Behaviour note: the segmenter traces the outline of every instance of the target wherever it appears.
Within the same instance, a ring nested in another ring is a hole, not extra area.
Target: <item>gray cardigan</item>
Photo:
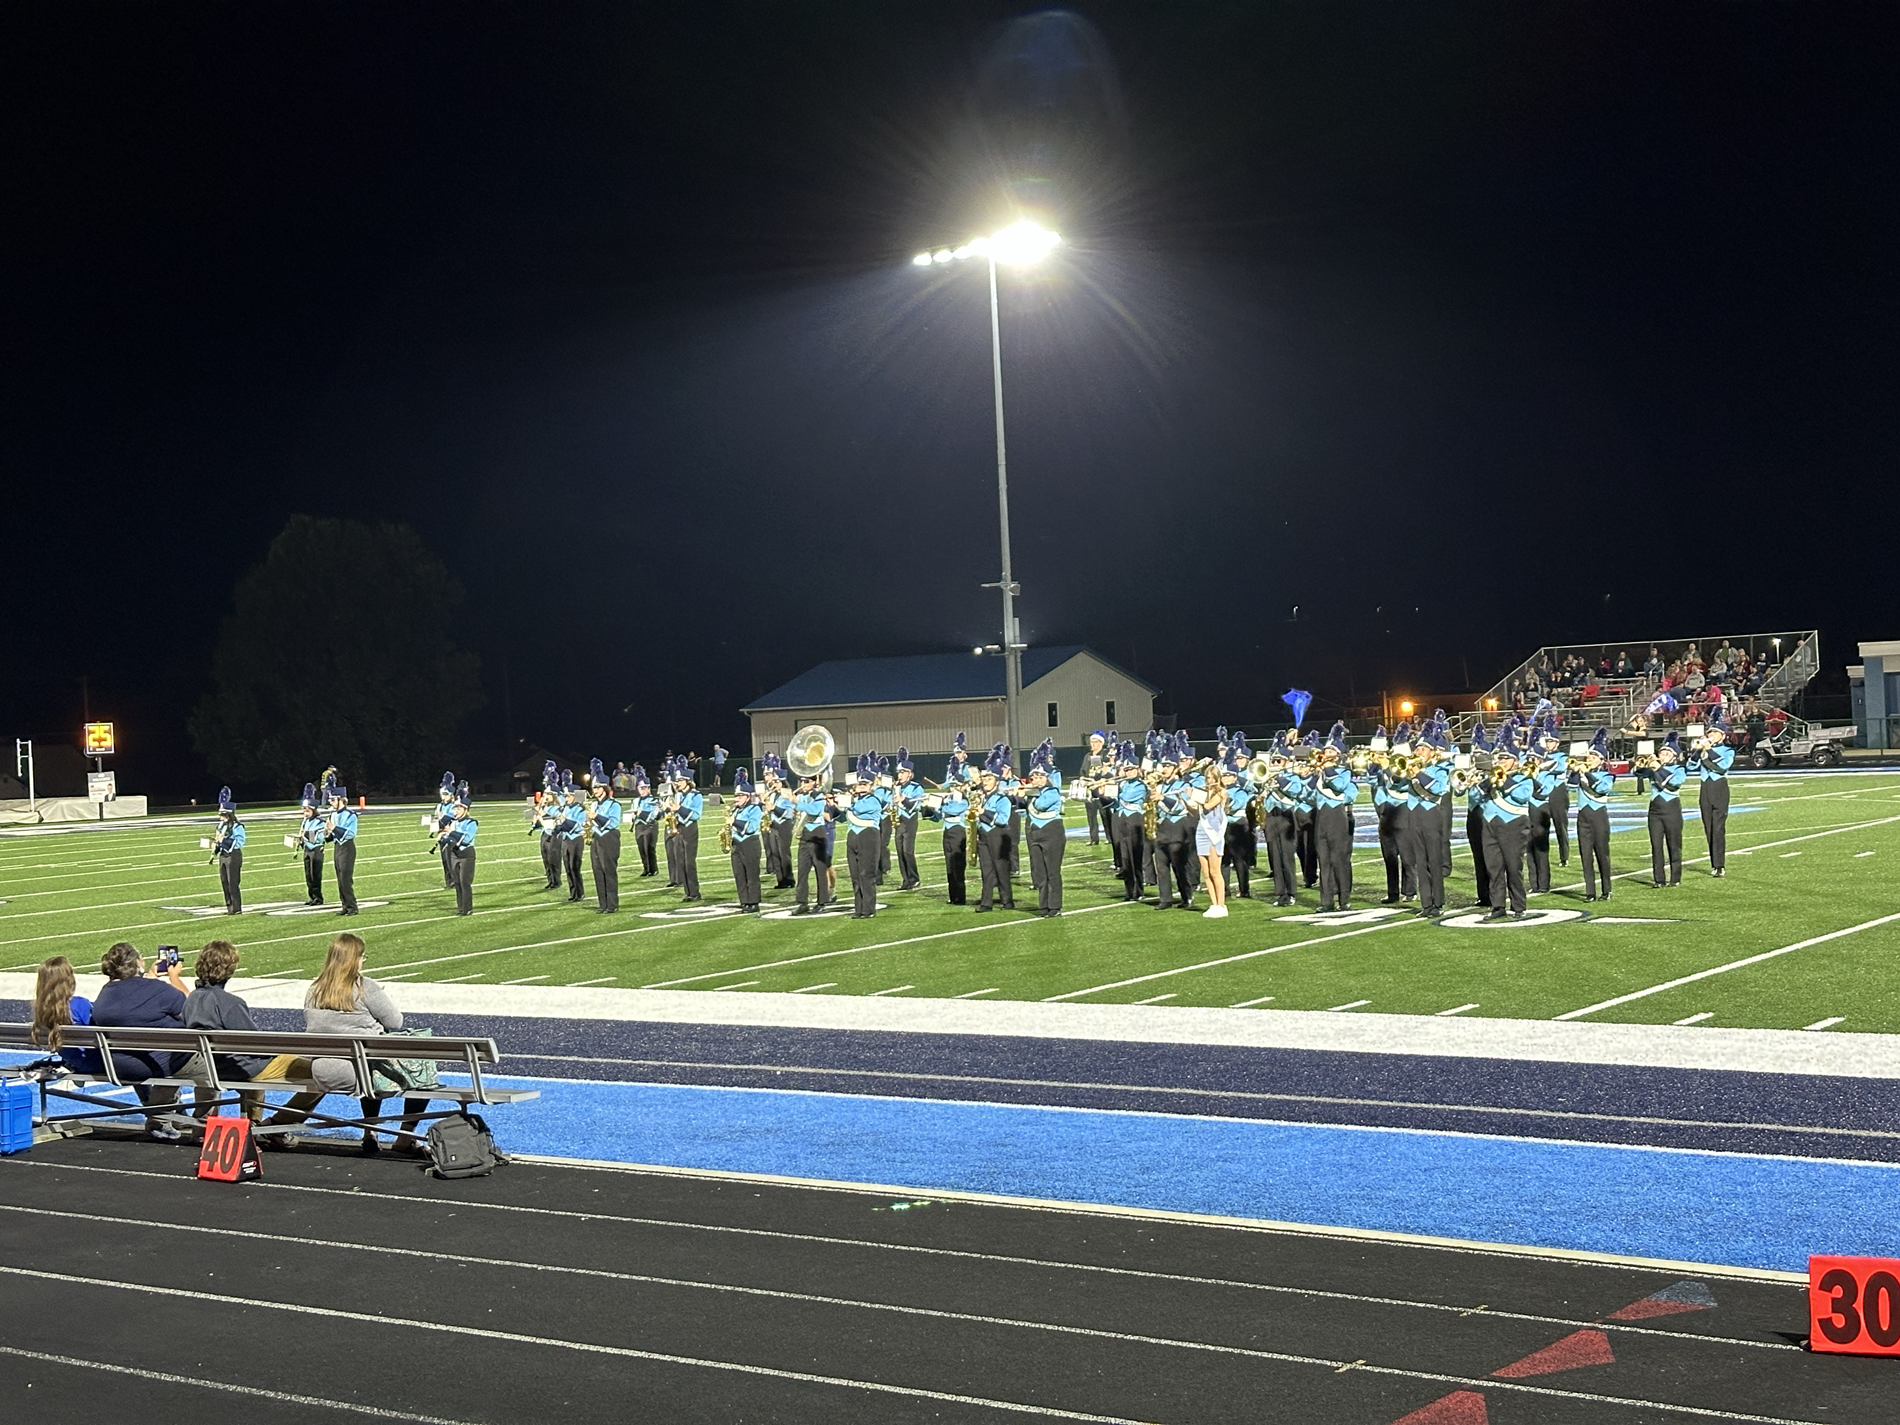
[[[340,1034],[374,1034],[403,1028],[403,1016],[394,1006],[383,987],[370,977],[364,976],[361,980],[355,1008],[344,1011],[326,1010],[313,1005],[314,984],[306,996],[304,1007],[306,1030],[310,1032]]]

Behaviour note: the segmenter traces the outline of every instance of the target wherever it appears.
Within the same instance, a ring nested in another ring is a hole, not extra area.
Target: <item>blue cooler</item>
[[[34,1087],[30,1081],[22,1080],[0,1081],[0,1155],[27,1151],[33,1144],[33,1127]]]

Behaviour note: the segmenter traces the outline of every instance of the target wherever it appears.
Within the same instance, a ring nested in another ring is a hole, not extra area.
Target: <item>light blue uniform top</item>
[[[1735,758],[1735,750],[1725,742],[1716,745],[1698,754],[1692,754],[1687,763],[1688,770],[1696,772],[1703,782],[1707,782],[1725,779],[1731,768]]]
[[[761,807],[755,802],[738,809],[732,813],[731,837],[734,844],[754,839],[759,835],[763,814]]]
[[[1686,770],[1680,764],[1660,764],[1651,772],[1652,786],[1651,801],[1677,802],[1687,777]]]
[[[357,835],[358,817],[354,811],[346,808],[334,814],[333,825],[325,839],[338,843],[354,841]]]
[[[623,817],[623,809],[617,800],[610,796],[596,802],[590,810],[596,835],[619,831]]]
[[[678,806],[675,811],[675,824],[677,828],[683,829],[698,822],[703,815],[704,799],[701,793],[696,790],[690,790],[680,798]]]
[[[1031,794],[1027,807],[1027,813],[1032,826],[1041,827],[1061,822],[1063,797],[1059,787],[1045,786]]]

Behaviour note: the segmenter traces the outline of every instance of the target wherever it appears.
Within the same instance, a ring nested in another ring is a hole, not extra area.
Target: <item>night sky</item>
[[[1541,643],[1819,626],[1828,667],[1852,660],[1854,639],[1895,637],[1900,100],[1891,5],[1125,3],[1048,13],[980,3],[86,5],[62,0],[0,11],[6,604],[0,735],[75,738],[85,676],[94,713],[120,723],[122,790],[201,796],[214,789],[184,730],[235,582],[293,513],[409,522],[458,574],[486,700],[463,728],[471,767],[507,766],[513,737],[608,761],[745,740],[741,703],[821,658],[952,649],[996,639],[996,536],[986,294],[981,267],[913,270],[910,255],[1033,212],[1068,239],[1046,266],[1003,277],[1002,316],[1020,618],[1031,643],[1087,642],[1164,689],[1161,706],[1191,725],[1268,720],[1290,682],[1342,701],[1387,687],[1476,688]]]

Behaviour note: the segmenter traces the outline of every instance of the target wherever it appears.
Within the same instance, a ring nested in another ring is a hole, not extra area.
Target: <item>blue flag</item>
[[[1288,705],[1292,712],[1294,728],[1298,729],[1301,725],[1305,714],[1313,699],[1310,692],[1294,688],[1283,694],[1281,700]]]
[[[1672,713],[1678,710],[1677,700],[1667,692],[1660,692],[1646,707],[1644,711],[1649,715],[1654,715],[1660,713]]]

